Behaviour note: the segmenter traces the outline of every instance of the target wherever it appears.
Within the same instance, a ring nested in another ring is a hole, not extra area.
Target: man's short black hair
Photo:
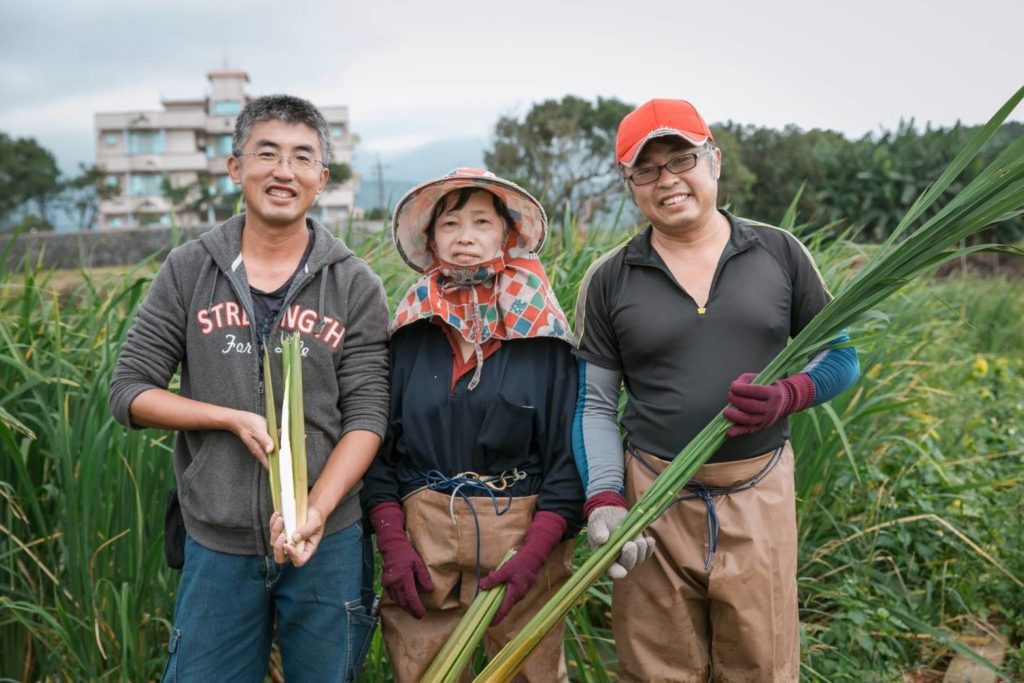
[[[303,124],[315,130],[319,137],[323,164],[327,164],[332,156],[329,125],[320,111],[309,101],[293,96],[280,94],[259,97],[249,102],[244,108],[236,120],[232,141],[232,154],[237,157],[248,140],[255,124],[264,121],[277,120],[287,124]]]

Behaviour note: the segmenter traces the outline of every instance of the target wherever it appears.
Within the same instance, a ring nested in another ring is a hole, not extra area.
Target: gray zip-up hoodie
[[[180,394],[193,399],[264,415],[262,371],[252,301],[240,250],[244,213],[172,251],[157,274],[125,340],[111,383],[109,405],[116,420],[131,427],[129,405],[140,393],[151,388],[166,388],[180,364]],[[384,436],[388,414],[387,304],[380,279],[339,240],[315,220],[307,219],[314,230],[314,244],[305,267],[296,275],[268,339],[279,417],[283,382],[279,357],[281,332],[299,331],[303,348],[302,368],[309,484],[313,484],[342,435],[357,428]],[[224,431],[182,431],[177,434],[174,451],[174,469],[187,533],[206,548],[236,554],[270,554],[268,524],[272,511],[267,472],[234,434]],[[325,535],[340,529],[360,518],[358,484],[326,519]]]

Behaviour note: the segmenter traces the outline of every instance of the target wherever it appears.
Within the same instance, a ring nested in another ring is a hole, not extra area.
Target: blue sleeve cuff
[[[860,370],[858,355],[855,348],[851,346],[835,347],[850,341],[850,337],[845,330],[829,344],[829,348],[815,356],[803,370],[812,379],[815,390],[815,397],[812,405],[819,405],[828,401],[837,396],[851,386],[859,376]]]
[[[578,393],[572,428],[572,452],[585,491],[589,481],[589,470],[583,435],[583,411],[586,400],[586,378],[587,365],[585,360],[578,360]]]

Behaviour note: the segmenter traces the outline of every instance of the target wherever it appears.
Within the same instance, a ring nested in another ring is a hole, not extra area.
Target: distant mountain
[[[356,206],[366,209],[379,206],[382,193],[387,206],[394,206],[404,193],[417,184],[442,175],[458,167],[483,167],[483,157],[486,140],[476,137],[459,137],[436,141],[410,150],[378,154],[373,149],[357,147],[352,168],[363,177],[356,199]],[[381,172],[379,178],[376,166],[379,157]]]

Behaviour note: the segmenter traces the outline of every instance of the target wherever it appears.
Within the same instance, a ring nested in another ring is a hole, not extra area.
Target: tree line
[[[0,196],[0,232],[24,230],[47,231],[53,229],[58,214],[62,214],[76,230],[89,230],[96,227],[101,201],[119,196],[121,189],[115,184],[109,183],[107,173],[95,165],[79,164],[77,172],[69,176],[61,173],[54,155],[31,137],[13,137],[0,130],[0,185],[6,190]],[[195,181],[182,184],[172,183],[167,175],[161,178],[160,193],[168,198],[175,214],[190,213],[211,221],[225,219],[236,211],[239,191],[225,193],[217,189],[209,173],[199,173]],[[342,184],[352,176],[351,168],[346,163],[329,163],[330,185]]]
[[[962,148],[976,127],[958,124],[951,127],[917,126],[913,119],[902,121],[895,130],[885,130],[851,139],[834,130],[804,130],[792,124],[781,130],[730,121],[710,125],[723,157],[719,194],[720,204],[734,213],[770,222],[779,220],[797,195],[800,221],[816,227],[851,228],[865,241],[884,241],[912,203]],[[502,117],[495,126],[493,144],[484,157],[490,170],[514,180],[538,196],[553,214],[560,215],[568,208],[585,227],[610,222],[624,204],[625,187],[613,161],[617,124],[635,105],[612,98],[589,101],[572,95],[535,104],[523,117]],[[1003,125],[975,163],[967,168],[947,192],[951,197],[1024,131],[1024,123],[1014,122]],[[1024,236],[1024,218],[1015,215],[978,238],[1014,241]]]
[[[770,222],[779,220],[797,195],[800,221],[819,228],[854,229],[863,241],[884,240],[914,200],[962,148],[975,127],[958,124],[951,127],[917,126],[912,118],[901,122],[896,129],[869,133],[853,140],[833,130],[804,130],[794,125],[778,129],[728,121],[710,125],[723,156],[719,203],[734,213]],[[612,98],[585,99],[569,95],[535,103],[523,117],[503,116],[496,122],[490,147],[484,153],[486,167],[532,191],[555,217],[570,212],[582,228],[615,223],[632,224],[638,217],[628,201],[625,187],[613,161],[617,124],[635,105]],[[100,199],[114,196],[119,191],[106,183],[103,170],[83,165],[73,177],[62,177],[52,154],[31,138],[13,138],[0,131],[0,179],[6,191],[0,199],[0,230],[22,224],[47,230],[53,210],[63,210],[80,230],[94,226]],[[220,197],[205,178],[190,187],[173,187],[165,181],[163,191],[179,211],[205,212],[220,219],[234,207],[234,197]],[[967,168],[947,192],[952,196],[1024,130],[1022,122],[1005,123],[975,163]],[[1013,216],[978,237],[983,240],[1013,241],[1024,237],[1024,217]],[[352,173],[346,165],[332,165],[332,182],[344,181]]]
[[[63,176],[52,153],[30,137],[12,137],[0,131],[0,184],[5,190],[0,196],[0,231],[20,228],[42,230],[52,229],[54,211],[62,211],[80,229],[88,229],[96,222],[100,199],[114,196],[116,189],[105,183],[105,174],[94,166],[80,165],[78,173],[69,177]]]

